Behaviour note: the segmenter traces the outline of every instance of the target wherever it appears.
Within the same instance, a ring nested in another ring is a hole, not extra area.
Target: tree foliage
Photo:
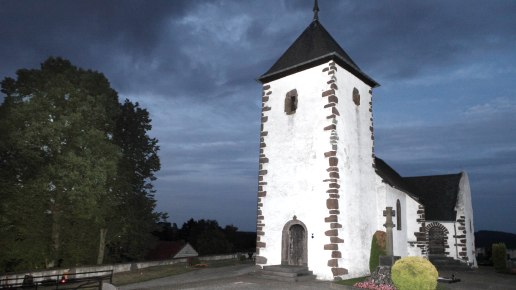
[[[372,239],[371,246],[369,263],[370,273],[372,273],[376,270],[379,265],[379,260],[380,256],[382,256],[386,255],[386,233],[382,231],[376,231]]]
[[[256,247],[256,232],[239,232],[237,227],[230,225],[223,227],[219,226],[218,222],[214,220],[204,220],[206,219],[195,220],[192,218],[183,224],[179,229],[176,224],[171,224],[167,222],[160,222],[161,228],[152,233],[162,241],[185,241],[191,244],[200,255],[224,254],[238,252],[254,252]]]
[[[493,265],[496,271],[499,272],[505,272],[507,269],[507,252],[506,245],[503,243],[495,243],[493,244],[492,245],[492,257]]]
[[[17,79],[7,78],[2,81],[2,93],[6,94],[0,109],[0,216],[0,269],[7,271],[104,262],[106,248],[111,249],[116,247],[117,251],[108,251],[110,260],[135,259],[145,254],[140,251],[149,243],[150,231],[161,215],[154,212],[155,206],[152,185],[154,174],[160,168],[157,141],[146,134],[151,128],[148,112],[127,100],[120,105],[117,94],[102,73],[78,68],[62,58],[50,58],[42,64],[40,69],[21,69],[17,71]]]

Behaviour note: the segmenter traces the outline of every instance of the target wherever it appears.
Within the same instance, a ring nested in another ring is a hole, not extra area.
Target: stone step
[[[289,272],[275,271],[264,269],[260,271],[261,273],[271,275],[275,275],[287,277],[291,277],[302,276],[311,275],[314,273],[311,271],[307,271],[309,270],[297,272]]]
[[[454,259],[450,257],[440,256],[430,256],[429,259],[432,264],[440,271],[467,271],[472,269],[467,265],[459,260]]]
[[[264,266],[262,270],[258,271],[258,274],[262,277],[268,279],[280,281],[294,282],[301,281],[305,281],[314,280],[316,276],[314,275],[312,271],[308,270],[308,267],[304,266],[291,266],[273,265],[271,266]]]
[[[469,267],[464,265],[465,266],[454,266],[443,265],[439,266],[435,266],[438,271],[439,272],[443,271],[444,272],[460,272],[471,271],[473,270]]]
[[[264,270],[272,271],[277,272],[296,273],[301,272],[308,271],[308,267],[306,266],[296,266],[276,265],[272,265],[270,266],[264,266],[263,269]]]
[[[297,282],[310,281],[315,280],[316,276],[314,275],[310,275],[291,277],[286,277],[274,275],[271,275],[261,274],[260,277],[271,280],[286,282]]]
[[[449,261],[441,261],[431,260],[429,261],[433,263],[431,264],[438,265],[463,265],[463,263],[457,260]]]

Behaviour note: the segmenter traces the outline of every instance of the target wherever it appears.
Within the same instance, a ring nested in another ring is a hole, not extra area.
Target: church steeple
[[[319,20],[318,13],[320,11],[318,5],[318,0],[315,0],[314,2],[313,13],[314,11],[313,21],[317,21]]]
[[[326,30],[320,22],[318,16],[319,8],[318,1],[314,0],[313,15],[312,21],[305,30],[265,74],[259,77],[259,81],[265,83],[321,64],[330,60],[334,60],[347,70],[372,87],[380,86],[379,84],[363,72],[359,68],[342,48]]]

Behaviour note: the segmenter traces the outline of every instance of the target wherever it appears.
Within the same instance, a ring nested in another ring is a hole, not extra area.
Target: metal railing
[[[63,290],[68,289],[102,289],[102,283],[107,282],[112,283],[113,275],[113,270],[107,270],[103,271],[98,271],[74,273],[68,273],[52,275],[42,275],[38,276],[26,275],[22,278],[5,278],[0,281],[0,290],[7,289],[11,290],[18,289],[26,289],[49,290],[53,289],[57,290],[59,289]]]

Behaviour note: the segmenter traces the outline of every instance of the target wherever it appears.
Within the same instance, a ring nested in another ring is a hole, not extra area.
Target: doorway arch
[[[281,263],[282,265],[299,266],[307,266],[307,244],[308,236],[306,227],[304,223],[300,221],[294,216],[292,220],[288,221],[283,228],[282,235],[282,252]]]
[[[448,231],[441,223],[433,222],[427,226],[428,242],[429,242],[428,247],[428,251],[429,255],[435,255],[442,256],[446,255]]]

